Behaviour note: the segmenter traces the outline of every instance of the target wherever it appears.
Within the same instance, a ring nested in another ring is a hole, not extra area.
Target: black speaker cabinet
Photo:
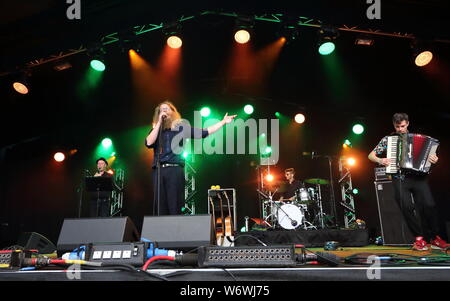
[[[22,246],[24,249],[29,250],[37,250],[41,254],[50,254],[56,251],[56,247],[55,246],[52,242],[42,235],[38,233],[34,232],[26,232],[21,234],[17,242],[17,245]]]
[[[211,245],[212,238],[211,223],[211,215],[207,214],[203,215],[184,215],[162,216],[145,216],[144,218],[141,237],[156,243],[159,248],[175,249],[184,250],[193,249],[202,246]]]
[[[395,200],[394,193],[394,188],[391,181],[375,181],[375,188],[381,228],[381,232],[384,244],[385,245],[399,246],[404,245],[411,245],[414,241],[415,237],[411,233]]]
[[[89,218],[65,219],[61,229],[57,244],[57,248],[58,252],[67,251],[72,251],[80,245],[91,243],[103,243],[126,242],[132,242],[139,241],[140,237],[132,220],[128,217],[106,217],[102,218]]]

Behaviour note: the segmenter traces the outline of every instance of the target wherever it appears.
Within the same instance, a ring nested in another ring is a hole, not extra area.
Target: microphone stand
[[[331,191],[330,198],[331,196],[332,207],[334,219],[334,224],[336,228],[337,226],[336,220],[337,222],[336,209],[335,199],[334,190],[333,180],[332,169],[332,156],[325,156],[328,160],[329,164],[330,180],[330,187]]]
[[[322,157],[327,158],[329,165],[329,172],[330,186],[331,194],[330,192],[330,197],[332,205],[331,208],[333,212],[332,213],[334,217],[335,223],[334,221],[334,226],[337,227],[337,222],[336,224],[337,219],[336,212],[335,198],[334,189],[333,179],[332,166],[332,157],[334,156],[326,155],[315,155],[314,150],[311,154],[311,158],[313,159],[316,158],[320,158]]]
[[[162,147],[163,142],[162,133],[163,126],[163,122],[161,122],[158,135],[159,142],[159,146],[157,152],[158,153],[157,158],[156,166],[157,170],[157,183],[156,188],[157,192],[156,201],[158,210],[157,215],[158,217],[160,214],[160,209],[161,181],[161,172],[160,155],[162,151],[163,145]],[[155,216],[155,205],[153,212]]]

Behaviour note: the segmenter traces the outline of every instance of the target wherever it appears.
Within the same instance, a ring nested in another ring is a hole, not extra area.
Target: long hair
[[[171,102],[167,100],[161,103],[155,108],[153,118],[153,125],[154,127],[157,123],[159,118],[160,110],[161,105],[165,104],[169,106],[173,112],[171,118],[167,118],[164,122],[163,125],[163,129],[165,129],[174,128],[177,123],[181,120],[181,116],[177,109],[172,102]]]

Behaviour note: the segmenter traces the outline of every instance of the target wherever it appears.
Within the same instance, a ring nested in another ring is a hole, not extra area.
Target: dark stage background
[[[279,12],[319,19],[329,24],[364,26],[389,32],[409,32],[417,35],[439,39],[449,39],[446,1],[382,1],[382,20],[367,20],[365,1],[312,1],[295,4],[250,2],[239,4],[233,2],[206,4],[194,2],[173,5],[141,1],[82,1],[83,8],[81,21],[70,21],[65,18],[66,5],[55,1],[5,1],[1,5],[0,38],[0,89],[2,138],[0,142],[0,243],[4,246],[14,244],[21,232],[31,231],[41,233],[55,243],[64,218],[77,217],[84,169],[95,170],[95,150],[103,137],[112,138],[117,156],[114,166],[125,170],[124,215],[130,216],[140,231],[144,215],[152,215],[153,191],[151,185],[152,151],[145,149],[144,140],[149,131],[154,107],[165,98],[171,98],[185,119],[192,120],[194,111],[206,104],[219,119],[227,112],[243,118],[242,107],[249,102],[256,108],[252,118],[273,118],[277,111],[286,117],[280,119],[280,159],[274,170],[281,178],[284,168],[296,167],[298,178],[329,178],[328,161],[322,158],[313,159],[301,154],[314,151],[318,155],[340,156],[343,141],[347,138],[353,142],[352,154],[357,158],[357,165],[352,171],[353,186],[360,190],[355,200],[357,217],[366,221],[372,237],[381,235],[374,186],[374,165],[366,157],[383,136],[392,132],[391,118],[393,113],[403,110],[411,116],[410,130],[430,135],[440,140],[439,161],[430,176],[430,183],[437,203],[442,234],[445,238],[445,222],[450,221],[449,162],[450,155],[448,125],[450,120],[449,43],[433,43],[433,62],[424,68],[414,66],[408,38],[375,37],[375,45],[368,47],[354,45],[355,33],[341,32],[336,42],[336,51],[328,57],[318,55],[316,43],[317,29],[299,26],[299,39],[283,47],[266,79],[252,86],[237,85],[226,75],[234,43],[232,38],[234,18],[214,15],[197,16],[191,21],[183,23],[183,43],[178,92],[155,93],[150,89],[143,94],[135,89],[128,54],[122,53],[118,43],[106,46],[106,69],[96,86],[84,83],[90,59],[84,52],[66,58],[73,68],[57,72],[51,63],[32,68],[31,89],[29,95],[18,95],[10,86],[10,72],[32,60],[93,41],[104,35],[140,24],[170,22],[181,16],[219,7],[227,11],[255,14]],[[244,216],[260,217],[260,206],[257,193],[256,157],[241,155],[196,155],[193,165],[197,172],[197,213],[205,213],[207,206],[207,189],[212,185],[237,189],[238,229],[244,225]],[[152,66],[156,65],[166,40],[160,30],[137,36],[142,45],[140,55]],[[251,43],[252,51],[256,52],[277,39],[278,24],[268,22],[256,22]],[[333,163],[338,222],[343,227],[336,159]],[[61,164],[54,163],[53,154],[59,150],[68,151],[74,149],[78,150]],[[365,125],[365,132],[357,138],[350,127],[357,121]],[[293,124],[292,117],[303,109],[307,121],[302,125]],[[83,194],[83,217],[87,212],[87,196]]]

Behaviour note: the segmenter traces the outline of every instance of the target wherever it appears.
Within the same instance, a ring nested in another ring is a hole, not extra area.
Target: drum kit
[[[273,199],[277,192],[281,193],[285,191],[280,187],[273,192],[269,191],[265,193],[259,190],[258,191],[262,198],[262,210],[264,223],[272,229],[282,228],[287,230],[298,229],[308,230],[321,228],[325,228],[324,218],[325,214],[323,210],[322,201],[322,191],[321,186],[330,184],[328,180],[316,178],[303,180],[305,184],[310,184],[309,187],[304,186],[296,190],[294,199],[289,201],[283,200],[281,201]]]

